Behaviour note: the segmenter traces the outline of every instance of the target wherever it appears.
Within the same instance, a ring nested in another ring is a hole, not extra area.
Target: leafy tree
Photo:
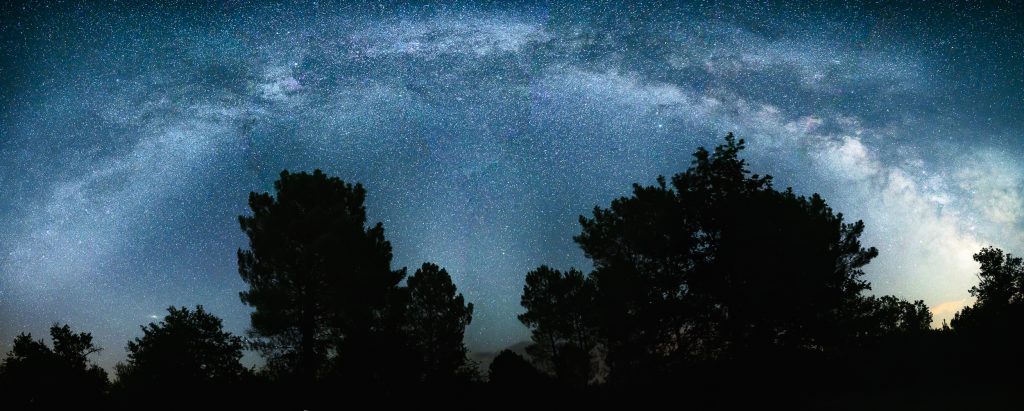
[[[954,330],[972,332],[1020,334],[1018,322],[1024,317],[1024,259],[1007,253],[1000,249],[987,246],[974,255],[974,260],[980,264],[979,283],[968,291],[977,300],[973,306],[966,307],[956,314],[950,324]]]
[[[248,374],[248,370],[240,363],[243,347],[242,339],[223,330],[221,319],[209,313],[200,305],[194,309],[169,307],[167,315],[158,324],[154,323],[141,327],[144,335],[127,344],[128,357],[126,363],[119,364],[116,368],[119,384],[129,391],[139,395],[149,395],[169,390],[189,391],[223,389],[227,386],[241,382]]]
[[[985,247],[973,256],[979,264],[979,283],[968,291],[977,301],[958,312],[950,322],[951,332],[944,333],[952,338],[955,350],[941,354],[951,359],[950,370],[958,366],[961,373],[972,375],[965,385],[970,385],[976,390],[991,387],[1002,387],[1009,393],[1016,393],[1024,380],[1017,371],[1024,366],[1024,352],[1020,348],[1024,341],[1024,330],[1020,327],[1024,316],[1024,259],[994,247]]]
[[[886,296],[878,297],[872,296],[863,299],[863,306],[860,310],[859,327],[855,328],[865,337],[881,337],[893,335],[924,332],[931,329],[933,318],[932,314],[924,302],[920,300],[909,302],[893,296]]]
[[[276,195],[251,193],[248,201],[253,215],[239,217],[241,227],[249,239],[249,249],[238,251],[239,273],[250,289],[241,293],[242,301],[256,309],[251,316],[251,331],[270,366],[292,372],[305,381],[311,381],[324,371],[323,367],[334,352],[375,346],[373,335],[381,329],[382,314],[388,299],[404,276],[404,270],[391,270],[391,244],[385,240],[382,224],[366,228],[365,191],[360,184],[352,185],[316,170],[311,174],[282,172],[275,185]]]
[[[844,223],[842,214],[835,214],[817,194],[809,198],[797,196],[790,190],[782,192],[766,189],[753,192],[744,199],[718,206],[719,215],[723,217],[715,234],[717,238],[708,245],[716,251],[706,259],[705,297],[720,308],[712,312],[732,351],[755,351],[767,348],[826,349],[844,344],[846,330],[833,326],[856,315],[862,292],[870,288],[862,279],[862,267],[877,255],[877,249],[864,249],[858,240],[864,229],[863,222]]]
[[[472,321],[473,303],[465,303],[464,298],[457,290],[447,271],[434,264],[425,263],[407,280],[408,302],[406,309],[406,336],[419,354],[423,368],[423,378],[429,382],[437,382],[450,381],[468,368],[467,350],[463,343],[465,328]]]
[[[12,349],[0,366],[0,392],[4,393],[4,403],[12,409],[51,409],[76,407],[93,407],[102,406],[108,386],[107,373],[87,358],[101,349],[93,345],[91,333],[74,333],[68,325],[59,326],[55,324],[50,329],[52,348],[41,340],[32,340],[31,334],[21,334],[15,338]]]
[[[974,260],[980,264],[980,283],[970,289],[971,295],[977,299],[976,305],[981,306],[1004,307],[1024,302],[1024,259],[1005,253],[1000,249],[992,247],[986,247],[974,255]]]
[[[517,318],[531,330],[534,344],[527,348],[532,357],[557,376],[562,382],[578,386],[586,386],[594,376],[595,365],[591,354],[596,344],[593,313],[594,283],[579,270],[572,269],[564,273],[544,265],[528,273],[520,304],[527,310]]]
[[[804,197],[773,189],[771,176],[749,175],[745,161],[738,156],[745,144],[731,135],[712,152],[699,148],[689,169],[672,177],[670,185],[660,176],[655,186],[634,185],[632,196],[615,199],[608,209],[596,207],[591,218],[581,217],[582,233],[574,238],[594,264],[595,309],[599,334],[613,375],[626,379],[649,377],[690,359],[750,354],[767,349],[825,350],[845,342],[844,330],[836,326],[855,317],[868,284],[862,280],[862,267],[878,254],[874,248],[863,248],[859,240],[864,228],[863,222],[847,223],[818,196]]]

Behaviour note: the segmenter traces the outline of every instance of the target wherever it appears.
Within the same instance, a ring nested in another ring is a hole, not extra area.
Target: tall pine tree
[[[366,227],[365,190],[360,184],[352,185],[316,170],[311,174],[282,172],[275,185],[276,195],[251,193],[248,201],[253,215],[239,217],[241,228],[249,238],[249,249],[238,251],[239,273],[250,288],[240,294],[242,301],[256,309],[251,316],[251,332],[272,368],[305,381],[313,381],[323,372],[332,354],[354,341],[364,341],[381,327],[382,314],[388,299],[404,276],[404,270],[391,269],[392,251],[381,224]]]

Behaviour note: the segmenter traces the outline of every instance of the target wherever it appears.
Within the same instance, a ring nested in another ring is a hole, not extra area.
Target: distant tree
[[[826,350],[843,342],[845,330],[835,326],[858,314],[863,291],[869,288],[861,270],[878,252],[873,248],[862,248],[859,239],[864,229],[863,222],[845,223],[819,196],[797,197],[791,190],[775,191],[770,176],[749,175],[745,161],[738,156],[745,144],[730,134],[712,153],[702,148],[695,152],[691,168],[671,178],[671,186],[660,176],[655,186],[634,185],[632,196],[613,200],[609,209],[595,208],[591,218],[581,217],[582,233],[574,238],[594,264],[595,310],[600,337],[613,376],[628,380],[654,377],[659,371],[689,359],[751,354],[768,349]]]
[[[240,363],[244,343],[241,338],[224,331],[221,319],[207,312],[200,305],[194,309],[169,307],[168,314],[160,322],[142,326],[143,335],[127,344],[127,361],[117,365],[118,385],[132,395],[145,396],[154,396],[167,391],[212,393],[242,381],[250,372]]]
[[[452,380],[468,369],[467,349],[463,343],[465,328],[472,321],[473,303],[465,303],[464,298],[457,290],[447,271],[434,264],[426,263],[407,279],[408,295],[408,304],[406,308],[406,336],[414,347],[422,362],[424,380],[428,382],[443,382]]]
[[[404,276],[404,270],[391,270],[391,244],[385,240],[381,223],[366,229],[365,191],[360,184],[352,185],[316,170],[312,174],[283,172],[275,185],[276,195],[251,193],[248,201],[253,215],[239,217],[241,227],[249,239],[249,249],[238,251],[239,273],[250,289],[241,293],[242,301],[256,309],[251,316],[251,331],[270,366],[295,374],[305,381],[313,381],[323,370],[333,352],[375,348],[383,311],[388,299]],[[366,355],[353,352],[354,357]]]
[[[878,297],[872,296],[863,299],[863,306],[860,310],[859,324],[853,326],[864,337],[881,337],[900,334],[915,333],[923,332],[931,329],[933,318],[932,314],[922,300],[911,302],[892,296],[886,296]]]
[[[547,378],[526,359],[514,352],[506,349],[500,352],[492,361],[489,367],[489,384],[493,387],[503,390],[509,390],[518,392],[531,391],[542,385]]]
[[[30,334],[21,334],[15,338],[12,349],[0,366],[0,391],[5,409],[66,409],[86,407],[102,407],[108,386],[107,373],[87,358],[101,349],[93,345],[91,333],[74,333],[68,325],[59,326],[55,324],[50,329],[52,349],[43,340],[33,341]]]
[[[594,376],[595,364],[591,354],[596,344],[594,316],[594,283],[579,270],[572,269],[564,273],[544,265],[527,273],[520,304],[527,310],[517,318],[531,330],[533,343],[527,350],[545,368],[556,375],[561,382],[577,386],[586,386]]]

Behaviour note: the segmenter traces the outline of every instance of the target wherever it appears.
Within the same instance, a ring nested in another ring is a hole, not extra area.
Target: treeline
[[[780,404],[821,408],[891,408],[910,405],[971,406],[1013,403],[1022,359],[1020,323],[1024,316],[1024,262],[996,248],[984,248],[974,258],[981,264],[980,283],[969,291],[977,300],[940,329],[931,329],[932,315],[923,302],[868,295],[863,269],[879,252],[860,243],[864,223],[846,221],[817,194],[807,197],[773,187],[771,176],[751,175],[740,155],[745,143],[730,135],[714,151],[697,150],[690,168],[652,186],[634,185],[632,194],[580,217],[581,233],[573,238],[593,264],[592,272],[541,266],[526,273],[519,320],[531,330],[532,342],[524,354],[503,350],[483,372],[469,357],[462,338],[473,313],[444,268],[426,262],[411,275],[391,265],[392,251],[381,224],[366,225],[365,188],[321,173],[282,173],[274,193],[249,194],[250,215],[238,217],[250,245],[238,252],[239,274],[249,287],[239,297],[254,309],[245,338],[223,331],[221,320],[201,307],[170,307],[162,321],[142,326],[143,335],[127,343],[127,359],[116,366],[113,380],[88,358],[97,351],[90,334],[54,324],[49,344],[22,333],[0,366],[0,388],[4,409],[99,408],[232,408],[333,409],[367,399],[384,403],[480,401],[531,402],[548,399],[584,404],[674,398],[678,403],[696,405]],[[259,369],[245,368],[240,361],[246,348],[257,350],[265,361]]]

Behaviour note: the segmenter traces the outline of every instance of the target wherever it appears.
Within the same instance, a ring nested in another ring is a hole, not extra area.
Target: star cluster
[[[93,333],[104,349],[98,361],[108,367],[122,359],[124,344],[170,305],[203,304],[237,334],[247,329],[249,310],[237,298],[244,285],[237,274],[235,251],[246,244],[237,222],[250,191],[270,191],[279,171],[318,169],[367,186],[369,219],[383,222],[399,267],[431,261],[447,268],[476,311],[466,339],[472,351],[494,351],[529,338],[516,317],[524,273],[540,264],[588,269],[590,265],[572,241],[579,215],[629,192],[631,184],[684,170],[695,147],[715,145],[729,130],[746,139],[751,169],[805,194],[819,192],[849,219],[866,221],[865,242],[882,253],[867,269],[874,292],[925,300],[941,320],[970,302],[967,290],[976,282],[972,253],[989,244],[1024,253],[1024,172],[1022,168],[1024,9],[1013,3],[884,4],[844,2],[818,6],[731,2],[680,5],[555,2],[520,4],[397,4],[360,7],[321,1],[284,6],[226,2],[176,2],[150,6],[12,2],[0,6],[0,102],[0,350],[23,330],[39,335],[54,321]]]

